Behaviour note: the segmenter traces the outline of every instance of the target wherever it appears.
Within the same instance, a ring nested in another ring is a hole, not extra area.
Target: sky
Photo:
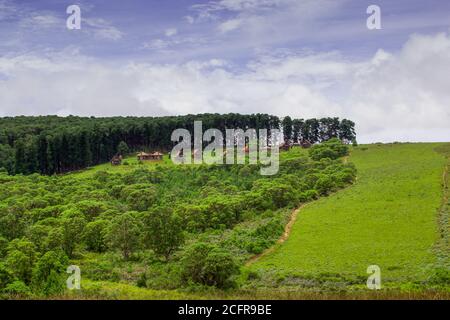
[[[140,116],[155,116],[206,113],[266,113],[297,118],[328,117],[348,118],[356,122],[359,142],[422,141],[450,141],[450,1],[440,0],[219,0],[210,1],[190,0],[94,0],[90,1],[58,0],[0,0],[0,117],[21,115]],[[369,30],[366,23],[368,5],[377,5],[381,10],[381,29]],[[81,29],[68,29],[66,23],[70,15],[65,11],[69,5],[78,5],[81,10]]]

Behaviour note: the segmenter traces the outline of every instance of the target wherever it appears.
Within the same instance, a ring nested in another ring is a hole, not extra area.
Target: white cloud
[[[198,4],[193,6],[194,9],[201,12],[208,11],[208,12],[225,10],[232,11],[246,11],[264,8],[269,8],[278,5],[288,3],[293,1],[291,0],[222,0],[218,1],[211,1],[204,4]]]
[[[263,57],[249,64],[246,69],[235,72],[231,63],[221,60],[194,61],[180,65],[170,64],[162,65],[139,63],[130,63],[111,66],[96,60],[81,56],[75,52],[65,52],[47,57],[23,56],[12,58],[0,57],[0,116],[26,114],[75,114],[87,116],[134,115],[157,115],[214,112],[238,112],[242,113],[265,112],[282,116],[289,115],[302,118],[328,116],[347,117],[357,122],[360,140],[364,142],[379,140],[391,141],[398,140],[447,140],[450,135],[450,92],[447,81],[450,70],[450,37],[446,33],[432,36],[414,35],[399,52],[378,51],[370,60],[356,62],[348,61],[335,52],[308,54],[287,54]]]
[[[117,28],[113,26],[110,22],[105,20],[101,18],[84,18],[83,16],[82,23],[82,29],[84,28],[84,24],[88,26],[88,32],[93,32],[94,36],[103,39],[116,41],[121,39],[125,34]]]
[[[191,24],[195,23],[195,18],[189,15],[187,17],[186,15],[183,19],[189,24]]]
[[[234,30],[238,28],[239,28],[242,23],[242,20],[240,19],[230,19],[220,24],[218,28],[221,33],[226,33]]]
[[[167,37],[171,37],[176,35],[178,32],[176,28],[170,28],[165,30],[165,34]]]
[[[435,139],[436,132],[448,132],[440,138],[448,140],[450,136],[450,93],[448,89],[447,80],[450,73],[450,37],[446,34],[440,34],[433,36],[426,36],[416,35],[412,36],[399,53],[389,55],[380,51],[367,67],[359,71],[352,82],[352,88],[348,103],[348,113],[358,120],[360,132],[369,135],[375,135],[386,136],[388,132],[397,132],[398,136],[406,137],[411,136],[411,132],[422,132],[419,139],[426,140],[431,140]],[[395,136],[390,139],[395,141]]]
[[[160,39],[155,39],[144,43],[143,46],[144,49],[157,50],[162,50],[166,49],[170,46],[170,42]]]
[[[24,18],[21,22],[21,26],[25,28],[49,28],[57,26],[61,27],[65,26],[65,20],[62,19],[54,15],[50,14],[36,14],[38,15],[34,15]]]

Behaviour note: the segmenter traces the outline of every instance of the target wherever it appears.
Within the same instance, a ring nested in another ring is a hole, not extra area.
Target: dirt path
[[[301,209],[303,209],[309,203],[307,203],[292,211],[288,224],[287,222],[284,232],[274,245],[265,250],[261,253],[253,256],[246,262],[245,266],[249,266],[258,260],[262,257],[272,252],[276,249],[278,245],[284,243],[288,238],[291,232],[293,226]]]

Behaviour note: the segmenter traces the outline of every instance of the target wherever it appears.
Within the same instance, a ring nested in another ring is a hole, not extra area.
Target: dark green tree
[[[163,256],[167,261],[171,254],[183,243],[184,239],[182,220],[176,215],[174,215],[171,209],[164,207],[158,207],[143,214],[144,234],[144,242],[147,247],[151,249],[157,254]]]
[[[131,212],[127,212],[117,216],[112,220],[107,232],[107,238],[112,249],[119,249],[121,252],[124,259],[128,260],[133,252],[138,248],[140,243],[140,233],[141,227],[139,222],[137,218],[135,218],[136,213]]]
[[[293,140],[293,122],[290,116],[285,116],[282,122],[283,133],[285,142],[287,142],[287,143]]]
[[[127,144],[123,141],[121,141],[118,146],[117,149],[117,153],[120,155],[124,156],[128,154],[129,153],[129,149]]]

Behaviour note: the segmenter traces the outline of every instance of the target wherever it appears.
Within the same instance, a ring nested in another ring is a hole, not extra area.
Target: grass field
[[[436,267],[449,268],[448,259],[437,259],[436,245],[439,236],[438,213],[442,199],[442,174],[447,161],[443,155],[435,152],[436,144],[380,144],[357,147],[353,149],[350,159],[358,168],[358,180],[354,185],[329,197],[311,203],[302,209],[287,241],[249,267],[250,271],[255,273],[276,275],[279,285],[285,279],[301,279],[322,279],[341,280],[356,287],[364,287],[368,275],[366,271],[369,265],[377,265],[381,268],[382,286],[400,288],[422,283],[432,276]],[[448,245],[440,246],[440,255],[448,258]],[[446,225],[440,228],[448,231],[448,220]],[[265,283],[264,276],[259,283]]]

